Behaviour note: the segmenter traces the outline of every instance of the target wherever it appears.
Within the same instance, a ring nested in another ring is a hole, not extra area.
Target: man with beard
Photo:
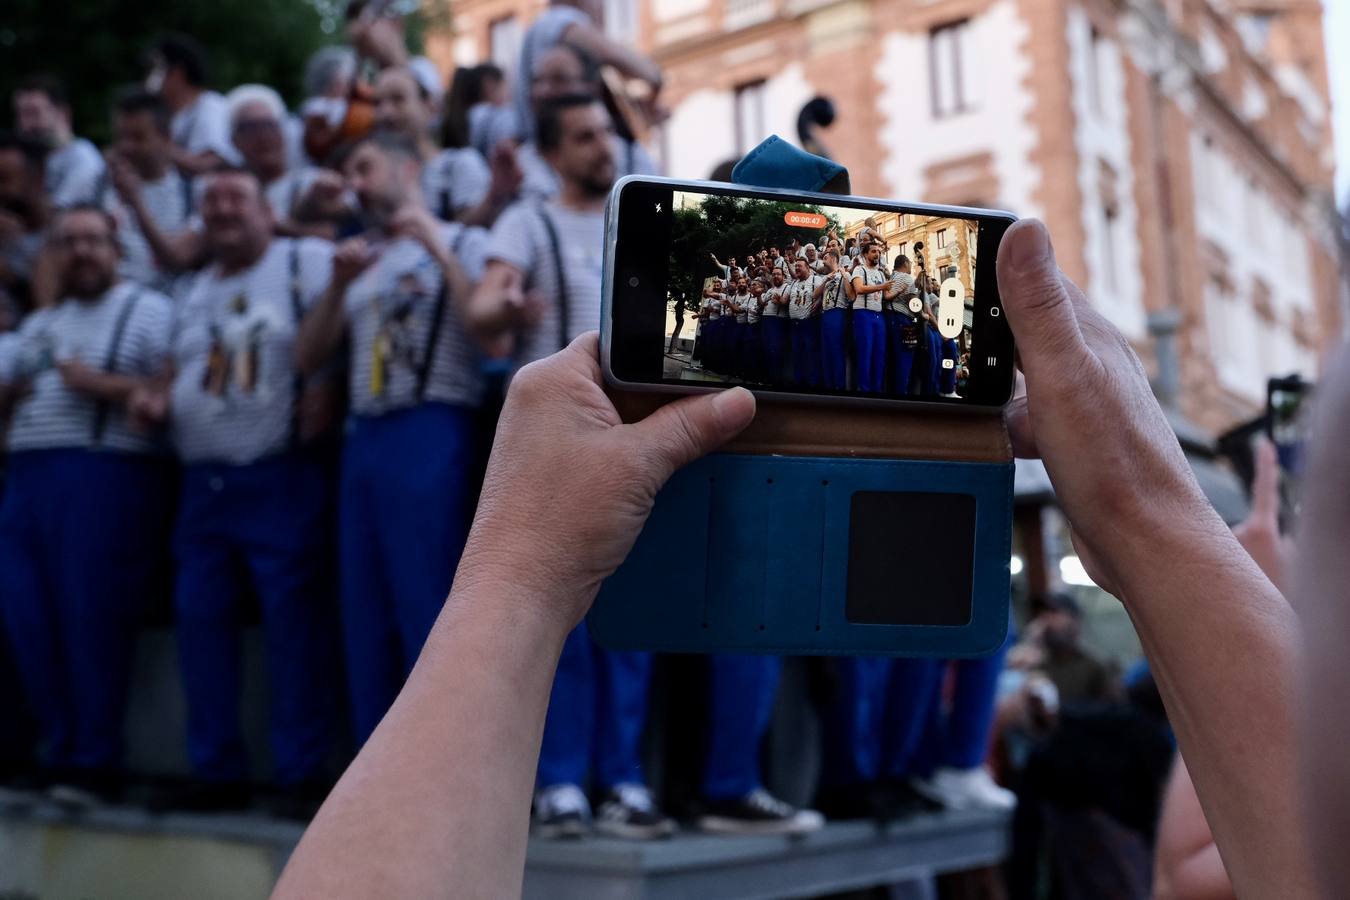
[[[76,205],[60,215],[50,236],[62,300],[29,316],[0,355],[0,419],[12,412],[8,436],[9,482],[0,511],[0,611],[29,702],[39,724],[45,775],[62,789],[53,795],[74,804],[114,797],[119,789],[123,719],[137,616],[150,589],[167,527],[167,467],[154,455],[151,437],[131,425],[125,408],[135,388],[160,370],[168,347],[173,310],[165,297],[117,278],[117,251],[113,222],[99,209]]]
[[[14,118],[18,132],[25,137],[38,142],[47,149],[44,185],[49,202],[58,209],[89,201],[104,168],[103,159],[92,143],[73,134],[71,124],[71,112],[65,86],[55,78],[39,75],[29,77],[20,83],[13,93]]]
[[[769,385],[781,385],[784,381],[784,363],[789,337],[788,332],[789,322],[787,306],[788,300],[784,267],[775,266],[772,270],[771,277],[772,284],[764,294],[764,303],[761,315],[761,339],[763,354],[763,369]]]
[[[331,486],[327,468],[307,440],[323,429],[301,415],[317,388],[298,377],[294,353],[299,325],[330,279],[332,245],[317,239],[275,238],[271,212],[256,174],[238,168],[206,175],[202,203],[203,240],[214,262],[199,274],[183,298],[173,339],[171,371],[157,390],[141,392],[132,410],[150,421],[166,421],[184,468],[174,543],[176,562],[175,619],[188,712],[188,753],[199,784],[161,802],[167,807],[203,810],[239,808],[248,804],[248,762],[237,712],[242,685],[238,609],[247,592],[260,601],[270,683],[272,753],[281,814],[301,816],[322,798],[322,769],[332,735],[333,708],[326,696],[332,670],[328,567],[330,555]]]
[[[486,236],[480,229],[436,219],[428,210],[420,188],[421,166],[417,148],[401,135],[379,132],[354,146],[342,169],[371,229],[338,247],[328,288],[305,319],[297,340],[297,358],[303,373],[318,374],[346,346],[351,411],[341,469],[339,524],[341,599],[353,725],[358,745],[371,735],[410,672],[450,586],[467,535],[474,489],[478,434],[477,413],[483,390],[478,352],[461,324],[461,313],[481,268]]]
[[[740,379],[746,379],[752,377],[749,370],[751,359],[749,352],[750,340],[749,319],[749,309],[754,303],[749,287],[749,277],[743,274],[736,282],[735,292],[728,298],[734,326],[728,329],[732,336],[730,340],[731,374]]]
[[[864,246],[862,263],[855,265],[851,275],[855,298],[853,304],[853,331],[857,389],[862,392],[881,392],[884,388],[886,351],[885,344],[885,327],[882,315],[883,294],[886,290],[889,280],[881,264],[882,247],[878,240]]]
[[[520,366],[558,351],[581,334],[599,328],[604,236],[604,204],[615,177],[614,148],[607,111],[593,96],[584,93],[555,98],[539,107],[537,143],[563,187],[554,200],[516,205],[504,213],[493,230],[487,269],[468,312],[469,326],[489,354]],[[545,837],[584,835],[592,826],[591,803],[582,788],[589,773],[602,798],[593,826],[605,835],[648,840],[670,834],[676,826],[659,808],[643,781],[639,756],[651,667],[651,654],[606,651],[593,644],[583,622],[566,637],[553,686],[538,765],[534,817],[536,832]],[[803,831],[819,826],[817,820],[770,796],[759,783],[758,755],[777,685],[778,660],[760,657],[716,657],[712,658],[712,717],[704,795],[712,817],[702,824],[713,830]],[[723,294],[711,294],[707,353],[724,360],[735,353],[735,311]]]
[[[823,257],[819,283],[816,290],[822,307],[821,322],[821,345],[822,377],[825,387],[843,391],[847,386],[846,337],[847,309],[849,302],[845,288],[846,276],[839,268],[839,259],[836,251],[830,250]]]

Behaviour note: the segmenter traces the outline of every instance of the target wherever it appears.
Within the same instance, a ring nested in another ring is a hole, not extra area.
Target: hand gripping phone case
[[[760,402],[756,419],[742,435],[719,451],[678,471],[658,495],[651,515],[626,562],[605,583],[587,620],[592,636],[608,648],[697,653],[850,654],[969,657],[991,654],[1007,637],[1014,465],[1002,415],[773,402]],[[772,136],[743,159],[732,175],[739,184],[847,192],[847,170]],[[624,421],[636,421],[671,399],[669,394],[609,390]]]

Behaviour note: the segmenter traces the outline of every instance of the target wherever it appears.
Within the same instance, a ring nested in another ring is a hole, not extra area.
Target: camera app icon
[[[950,359],[943,359],[941,364],[943,369],[949,370],[954,368],[954,361]]]

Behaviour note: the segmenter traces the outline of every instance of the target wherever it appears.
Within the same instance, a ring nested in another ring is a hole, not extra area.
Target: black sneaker
[[[883,787],[886,793],[887,803],[891,812],[890,819],[908,818],[916,815],[940,812],[947,808],[943,803],[926,795],[918,790],[911,779],[898,779],[884,782]]]
[[[577,785],[562,784],[548,787],[538,792],[535,799],[534,820],[534,833],[543,839],[580,838],[590,833],[591,809],[585,794]]]
[[[595,821],[596,831],[607,836],[633,840],[652,840],[668,837],[676,832],[676,824],[657,807],[647,786],[635,783],[618,784],[611,790],[598,810]]]
[[[815,810],[801,810],[777,798],[760,788],[741,798],[710,803],[707,810],[698,820],[698,827],[705,832],[723,834],[758,835],[802,835],[822,829],[825,818]]]
[[[823,788],[817,794],[815,806],[828,821],[873,821],[883,825],[891,817],[887,794],[880,785],[871,783]]]
[[[175,812],[208,813],[236,812],[249,809],[252,804],[251,792],[246,784],[237,782],[200,782],[164,791],[153,797],[148,805],[152,812],[162,813]]]

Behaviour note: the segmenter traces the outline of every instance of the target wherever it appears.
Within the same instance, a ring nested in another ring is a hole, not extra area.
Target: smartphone
[[[1310,428],[1309,402],[1314,386],[1297,374],[1284,377],[1269,379],[1267,385],[1267,402],[1265,422],[1267,436],[1275,446],[1281,472],[1281,494],[1282,518],[1289,522],[1296,515],[1299,502],[1299,482],[1304,462],[1305,450]]]
[[[601,350],[606,381],[621,388],[688,393],[744,386],[762,396],[851,403],[912,404],[976,411],[999,410],[1010,398],[1014,381],[1014,346],[999,298],[994,269],[999,242],[1016,217],[1008,212],[630,175],[616,183],[607,204]]]

